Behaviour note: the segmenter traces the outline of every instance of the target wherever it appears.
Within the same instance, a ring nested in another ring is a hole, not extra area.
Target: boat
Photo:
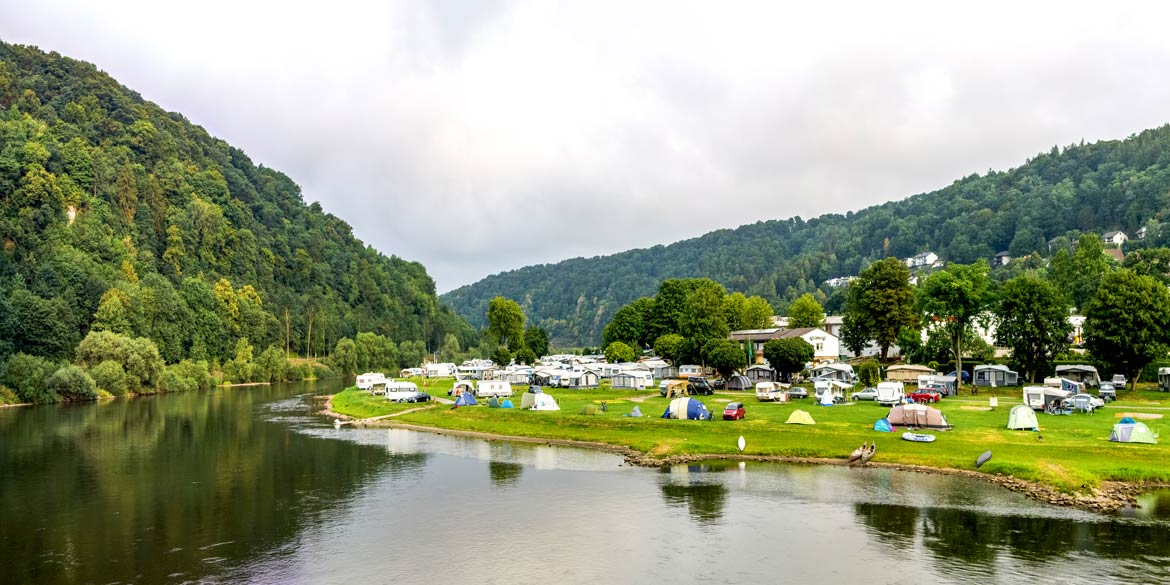
[[[854,450],[849,456],[848,461],[851,464],[858,462],[868,450],[868,441],[861,446]]]
[[[903,440],[914,442],[930,443],[935,441],[936,437],[933,435],[918,433],[905,432],[902,435]]]
[[[982,467],[987,461],[991,459],[992,455],[991,450],[987,450],[978,457],[975,464],[977,469]]]
[[[860,462],[863,465],[868,463],[872,459],[876,452],[876,443],[870,445],[868,449],[862,454]]]

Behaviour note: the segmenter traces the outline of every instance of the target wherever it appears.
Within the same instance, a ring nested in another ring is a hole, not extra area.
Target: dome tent
[[[1010,412],[1008,421],[1007,428],[1011,430],[1039,430],[1038,425],[1038,421],[1034,411],[1027,405],[1021,404],[1013,407]]]
[[[786,421],[786,424],[792,424],[815,425],[816,423],[807,411],[797,409],[799,410],[794,410]]]
[[[707,408],[703,403],[696,399],[687,397],[680,397],[671,401],[661,418],[677,419],[700,420],[711,420],[711,415]]]

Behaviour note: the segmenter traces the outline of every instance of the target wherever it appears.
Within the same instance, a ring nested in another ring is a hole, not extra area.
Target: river
[[[315,395],[337,391],[339,382],[323,382],[137,398],[88,404],[0,409],[0,583],[496,583],[512,585],[531,583],[995,583],[999,582],[1090,583],[1170,582],[1170,495],[1149,496],[1140,511],[1109,517],[1040,504],[998,487],[963,478],[871,469],[727,462],[656,469],[630,468],[614,455],[564,447],[502,443],[391,429],[337,429],[316,413]]]

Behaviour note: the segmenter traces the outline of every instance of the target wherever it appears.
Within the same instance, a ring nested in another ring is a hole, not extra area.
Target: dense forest
[[[475,330],[436,298],[434,283],[421,264],[386,256],[354,238],[350,226],[313,203],[306,206],[298,186],[280,172],[254,164],[245,153],[208,134],[203,128],[142,98],[90,64],[30,47],[0,43],[0,370],[9,356],[20,353],[60,362],[75,359],[75,349],[92,330],[151,340],[166,364],[195,359],[212,365],[269,346],[295,356],[326,356],[340,340],[366,331],[409,350],[412,361],[454,339],[463,348],[478,343]]]
[[[714,232],[690,240],[602,257],[570,259],[556,264],[533,266],[491,276],[441,296],[473,324],[480,325],[487,301],[498,295],[518,300],[533,323],[545,327],[554,343],[595,344],[616,311],[634,299],[653,295],[663,279],[709,277],[730,290],[763,297],[781,312],[803,293],[814,293],[832,311],[840,308],[844,298],[835,299],[825,279],[856,275],[872,262],[890,256],[901,258],[932,250],[947,262],[970,263],[1005,251],[1017,258],[1034,255],[1045,257],[1076,240],[1080,232],[1122,230],[1132,235],[1143,226],[1156,227],[1170,204],[1170,125],[1124,139],[1054,148],[1011,170],[964,177],[943,189],[845,214],[828,214],[812,219],[772,220]],[[1157,240],[1149,245],[1165,245],[1164,236],[1150,230]]]

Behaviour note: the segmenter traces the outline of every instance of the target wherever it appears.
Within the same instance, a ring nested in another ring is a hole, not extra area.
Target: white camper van
[[[513,392],[510,382],[499,380],[481,380],[476,384],[475,395],[478,398],[501,397],[508,397],[512,396]]]

